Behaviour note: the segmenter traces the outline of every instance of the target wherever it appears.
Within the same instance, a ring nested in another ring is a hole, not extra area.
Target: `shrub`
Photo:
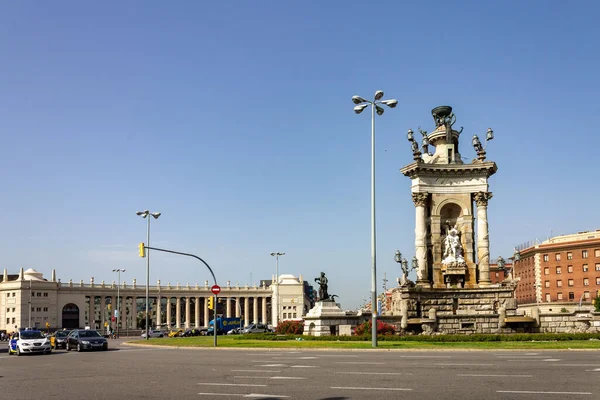
[[[395,333],[395,329],[392,325],[385,323],[381,321],[377,321],[377,335],[392,335]],[[354,334],[358,336],[369,335],[371,334],[371,321],[367,321],[362,324],[356,327]]]
[[[276,334],[290,334],[299,335],[303,334],[304,320],[297,321],[289,320],[280,322],[276,329]]]
[[[563,313],[567,313],[570,311],[566,310],[568,309],[564,307],[562,308],[561,308],[560,312]]]
[[[600,296],[599,296],[595,298],[594,303],[595,310],[598,312],[600,312]]]

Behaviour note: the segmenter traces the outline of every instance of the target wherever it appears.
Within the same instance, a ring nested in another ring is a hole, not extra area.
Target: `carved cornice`
[[[415,207],[417,207],[422,206],[422,207],[426,206],[426,203],[429,196],[429,194],[425,192],[420,192],[422,193],[412,193],[412,199],[414,203]]]
[[[478,206],[487,206],[488,202],[488,200],[492,198],[493,196],[492,192],[478,192],[473,194],[473,198]]]
[[[400,169],[400,172],[404,175],[412,179],[419,176],[450,177],[470,176],[477,175],[489,177],[497,171],[497,165],[493,162],[484,162],[473,164],[432,164],[420,162],[414,162]]]

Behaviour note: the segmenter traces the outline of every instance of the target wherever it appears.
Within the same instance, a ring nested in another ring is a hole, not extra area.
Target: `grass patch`
[[[539,341],[532,338],[528,341],[432,341],[408,340],[414,336],[403,340],[379,340],[378,345],[380,349],[508,349],[600,349],[600,340],[553,340]],[[309,349],[313,348],[334,349],[372,349],[370,338],[361,340],[340,340],[344,337],[330,337],[326,340],[305,340],[299,341],[292,338],[272,336],[274,340],[252,337],[253,335],[233,336],[218,336],[218,347],[231,348],[304,348]],[[214,337],[191,337],[189,338],[155,338],[148,340],[138,340],[130,342],[137,344],[146,344],[162,346],[212,348],[214,341]]]

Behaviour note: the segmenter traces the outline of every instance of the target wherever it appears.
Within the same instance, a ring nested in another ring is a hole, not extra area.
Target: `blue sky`
[[[2,191],[0,195],[2,267],[15,274],[19,267],[34,268],[48,275],[54,267],[62,280],[115,280],[114,268],[127,268],[123,280],[145,282],[145,261],[137,256],[137,243],[145,240],[146,224],[134,211],[147,209],[164,213],[152,226],[152,245],[199,254],[213,267],[220,284],[268,280],[276,269],[270,251],[287,252],[280,260],[280,272],[300,275],[311,281],[323,270],[330,277],[330,292],[338,295],[344,309],[357,307],[370,292],[370,114],[354,115],[350,99],[355,93],[368,98],[380,88],[400,103],[376,120],[377,154],[378,292],[385,272],[391,287],[400,273],[392,258],[397,247],[409,259],[414,253],[414,209],[409,192],[410,181],[398,171],[412,160],[406,129],[432,129],[431,108],[451,104],[463,129],[461,155],[475,157],[468,139],[492,126],[497,137],[488,145],[488,158],[498,163],[499,171],[490,181],[489,223],[492,256],[511,256],[514,245],[559,234],[600,228],[596,205],[599,195],[597,157],[600,140],[595,130],[600,113],[598,68],[599,6],[596,2],[405,2],[313,1],[161,2],[157,1],[84,3],[31,1],[0,4],[0,111]],[[153,253],[150,281],[203,283],[210,274],[194,260]]]

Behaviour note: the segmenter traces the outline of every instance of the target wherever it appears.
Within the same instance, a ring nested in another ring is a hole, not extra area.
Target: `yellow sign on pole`
[[[106,321],[104,324],[105,327],[108,327],[109,325],[108,321],[107,323]]]

